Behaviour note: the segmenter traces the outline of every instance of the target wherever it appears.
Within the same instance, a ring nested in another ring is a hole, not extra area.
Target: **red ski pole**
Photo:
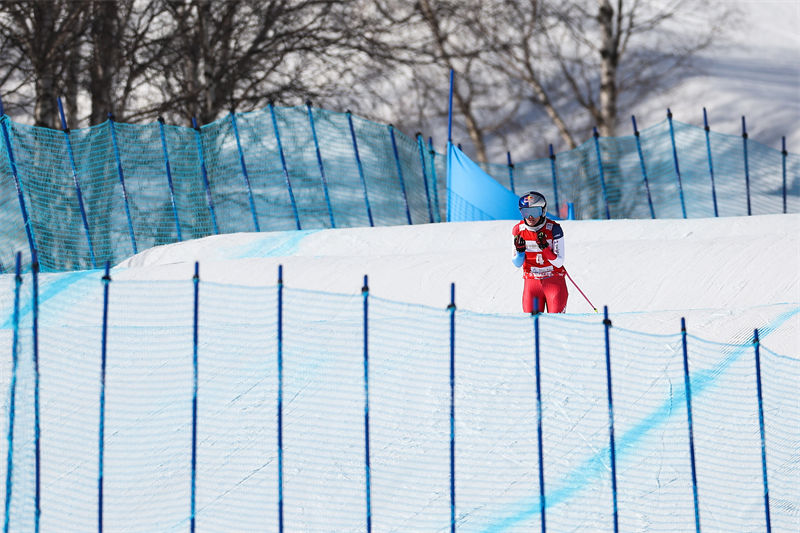
[[[566,269],[564,269],[565,273],[568,278],[586,300],[593,309],[596,314],[598,311],[597,309],[586,296],[580,288],[571,277]]]

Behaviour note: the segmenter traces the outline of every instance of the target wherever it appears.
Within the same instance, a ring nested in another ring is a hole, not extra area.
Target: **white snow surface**
[[[510,234],[515,221],[493,221],[371,228],[360,228],[223,235],[149,249],[121,263],[113,277],[120,280],[174,280],[191,278],[195,261],[200,262],[203,281],[253,285],[276,284],[278,265],[283,265],[285,286],[311,290],[351,294],[360,291],[364,275],[368,275],[371,294],[392,300],[441,308],[450,302],[450,284],[455,282],[457,307],[480,313],[520,313],[522,281],[520,272],[510,261],[514,254]],[[649,312],[664,318],[663,330],[673,332],[681,316],[697,315],[706,338],[726,342],[733,328],[730,315],[767,305],[800,302],[800,220],[799,214],[701,219],[560,221],[565,233],[565,266],[574,282],[598,310],[607,305],[611,313]],[[592,308],[573,284],[568,282],[570,294],[567,313],[592,313]],[[800,353],[796,342],[787,344],[784,353]],[[653,324],[647,331],[661,332],[663,328]],[[755,321],[752,328],[764,325]]]

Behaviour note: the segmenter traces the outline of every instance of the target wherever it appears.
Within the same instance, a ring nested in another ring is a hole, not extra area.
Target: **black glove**
[[[543,250],[549,247],[546,236],[544,232],[541,231],[537,233],[537,243],[542,250]]]
[[[522,236],[518,234],[514,239],[514,243],[515,247],[518,252],[525,252],[526,250],[526,244],[525,240]]]

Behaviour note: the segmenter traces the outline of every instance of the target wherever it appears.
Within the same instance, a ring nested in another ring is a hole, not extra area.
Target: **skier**
[[[564,258],[564,240],[561,225],[546,217],[546,198],[536,191],[531,191],[520,197],[518,204],[523,220],[515,225],[512,231],[514,238],[514,245],[517,252],[512,261],[516,267],[523,267],[524,288],[522,298],[522,306],[525,313],[534,312],[534,301],[538,301],[538,308],[535,312],[543,312],[546,308],[549,313],[561,313],[565,311],[568,295],[565,279]]]

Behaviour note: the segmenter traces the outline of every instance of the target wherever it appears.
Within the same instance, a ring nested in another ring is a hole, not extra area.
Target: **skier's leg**
[[[547,310],[551,313],[563,313],[566,309],[568,294],[567,285],[563,276],[555,275],[542,280],[543,291],[547,301]]]
[[[539,280],[532,278],[525,278],[522,299],[523,310],[525,313],[529,313],[533,312],[534,306],[534,301],[538,300],[538,312],[543,312],[545,308],[545,294],[542,289],[542,284]]]

